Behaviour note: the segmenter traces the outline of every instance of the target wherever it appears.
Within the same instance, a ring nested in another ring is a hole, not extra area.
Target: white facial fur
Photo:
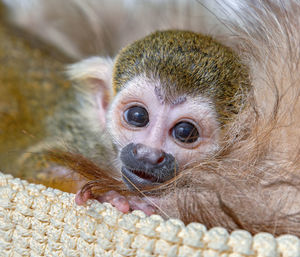
[[[218,149],[219,131],[219,124],[216,118],[216,113],[213,105],[209,99],[199,96],[193,98],[185,96],[186,100],[177,104],[169,104],[161,100],[155,92],[155,88],[160,88],[160,83],[158,80],[146,78],[145,76],[139,76],[128,82],[122,90],[115,97],[107,117],[107,123],[108,129],[118,148],[120,150],[129,143],[141,143],[148,146],[162,150],[173,155],[176,159],[179,165],[180,169],[189,166],[213,153]],[[172,128],[180,121],[191,121],[198,129],[200,136],[199,140],[194,143],[181,143],[174,139],[171,133]],[[149,122],[147,126],[143,127],[133,127],[127,124],[123,117],[124,111],[130,107],[137,105],[142,106],[147,110],[149,117]]]

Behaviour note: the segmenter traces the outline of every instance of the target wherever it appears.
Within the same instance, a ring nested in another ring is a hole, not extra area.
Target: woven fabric
[[[297,237],[290,235],[285,235],[275,238],[271,234],[263,233],[252,236],[246,231],[235,231],[230,234],[223,228],[215,228],[208,230],[202,224],[192,223],[186,226],[178,219],[163,220],[158,214],[147,217],[140,211],[135,211],[129,214],[122,214],[109,204],[101,204],[95,201],[90,201],[87,207],[77,206],[74,202],[74,195],[40,185],[30,184],[26,181],[15,179],[11,176],[0,173],[0,256],[145,256],[203,256],[207,257],[224,256],[236,257],[243,256],[279,256],[283,257],[300,256],[300,241]]]

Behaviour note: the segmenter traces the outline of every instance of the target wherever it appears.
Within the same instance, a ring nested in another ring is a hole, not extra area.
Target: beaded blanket
[[[31,184],[24,180],[16,179],[11,176],[0,173],[0,256],[144,256],[187,256],[203,256],[207,257],[226,256],[236,257],[247,256],[279,256],[283,257],[300,256],[300,239],[291,235],[283,235],[277,238],[267,233],[260,233],[252,236],[246,231],[238,230],[229,234],[224,228],[218,227],[207,230],[204,225],[197,223],[192,223],[186,226],[179,220],[174,219],[164,220],[158,215],[147,216],[140,211],[134,211],[129,214],[123,214],[108,204],[101,204],[95,201],[89,201],[88,207],[77,206],[74,202],[74,195],[41,185]]]

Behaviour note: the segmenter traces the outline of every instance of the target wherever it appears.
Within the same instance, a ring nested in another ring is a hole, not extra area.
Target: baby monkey
[[[146,191],[150,188],[158,187],[173,180],[184,170],[192,167],[207,158],[211,158],[220,148],[227,124],[233,121],[234,117],[244,107],[250,87],[247,69],[230,49],[217,42],[210,37],[191,32],[174,30],[156,32],[142,39],[135,42],[121,50],[113,62],[107,58],[93,57],[73,65],[69,69],[69,76],[83,87],[91,87],[95,89],[95,98],[97,102],[99,118],[96,122],[104,124],[111,136],[117,152],[115,163],[127,188],[132,191]],[[137,209],[143,210],[147,214],[151,214],[155,211],[152,205],[134,196],[124,196],[113,190],[96,197],[89,190],[79,191],[76,195],[76,204],[84,204],[89,198],[95,198],[102,202],[109,202],[122,212]],[[154,202],[159,203],[159,198],[154,197]]]

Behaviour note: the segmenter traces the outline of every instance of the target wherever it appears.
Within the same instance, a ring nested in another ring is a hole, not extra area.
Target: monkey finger
[[[128,198],[128,200],[130,205],[130,209],[133,210],[139,210],[143,211],[146,215],[151,216],[149,215],[155,214],[156,211],[154,207],[150,204],[146,202],[141,198],[136,196],[132,196]]]
[[[108,202],[109,203],[120,211],[124,213],[128,213],[130,209],[129,203],[127,199],[123,196],[118,193],[119,192],[113,191],[108,191],[108,192],[98,197],[97,198],[98,201],[102,203],[104,202]]]
[[[91,191],[88,190],[83,193],[82,193],[80,189],[76,194],[75,197],[75,203],[78,205],[83,205],[88,201],[86,200],[93,199],[93,197]]]

